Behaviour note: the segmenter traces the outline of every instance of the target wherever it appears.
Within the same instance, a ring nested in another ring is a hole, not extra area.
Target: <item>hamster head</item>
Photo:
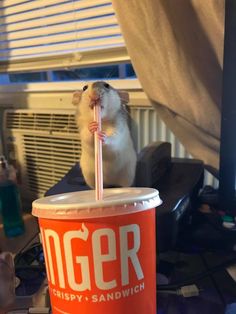
[[[93,112],[94,106],[101,106],[101,115],[102,119],[106,119],[111,120],[115,118],[118,112],[121,108],[122,104],[121,98],[119,92],[115,90],[112,86],[105,82],[101,81],[96,82],[88,84],[83,87],[83,91],[79,92],[75,92],[73,98],[73,103],[78,106],[78,112],[81,116],[86,117],[92,120],[93,118]]]

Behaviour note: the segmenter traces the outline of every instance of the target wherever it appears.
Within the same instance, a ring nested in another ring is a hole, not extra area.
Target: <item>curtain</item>
[[[223,53],[224,23],[224,0],[131,0],[127,1],[113,0],[113,6],[119,22],[133,66],[145,92],[160,116],[186,148],[193,157],[203,160],[206,166],[217,171],[219,167],[220,130],[221,108],[222,73]]]

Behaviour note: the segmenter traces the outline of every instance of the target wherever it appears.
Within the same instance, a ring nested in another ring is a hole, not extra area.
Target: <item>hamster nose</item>
[[[94,94],[93,94],[89,96],[92,101],[96,101],[100,100],[100,95]]]
[[[99,105],[101,101],[101,99],[100,95],[96,93],[93,93],[89,95],[90,100],[90,104],[89,105],[91,109],[93,109],[95,105]]]

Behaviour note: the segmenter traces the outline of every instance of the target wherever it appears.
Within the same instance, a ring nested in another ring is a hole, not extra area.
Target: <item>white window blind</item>
[[[122,62],[129,60],[119,26],[115,17],[111,2],[107,0],[16,0],[0,0],[0,72],[21,71],[56,68],[68,68],[83,65],[90,65],[107,63]]]

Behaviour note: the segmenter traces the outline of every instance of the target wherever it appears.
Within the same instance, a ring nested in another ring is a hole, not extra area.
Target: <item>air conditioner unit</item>
[[[74,116],[74,110],[33,110],[27,109],[23,110],[20,109],[16,110],[7,110],[4,112],[3,125],[4,132],[3,136],[5,152],[12,163],[16,162],[19,170],[21,184],[20,188],[24,197],[30,201],[42,196],[48,189],[60,180],[75,163],[79,161],[81,152],[81,145],[77,128]]]

